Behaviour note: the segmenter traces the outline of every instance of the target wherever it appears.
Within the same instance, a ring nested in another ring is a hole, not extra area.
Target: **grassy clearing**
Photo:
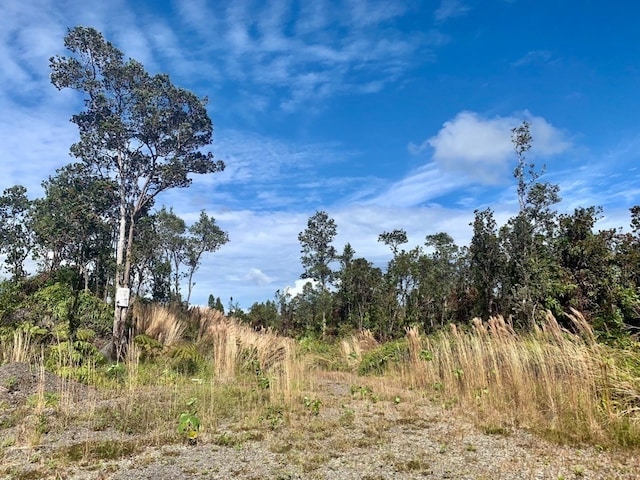
[[[519,334],[500,316],[485,322],[475,319],[468,330],[454,328],[429,337],[409,328],[404,338],[380,345],[367,331],[330,344],[312,339],[295,341],[269,331],[257,332],[213,310],[192,311],[187,319],[157,306],[138,305],[134,313],[135,329],[124,364],[106,364],[85,345],[92,337],[72,342],[60,331],[55,342],[43,343],[44,333],[34,327],[21,328],[1,338],[0,357],[4,363],[28,360],[38,378],[38,385],[25,404],[0,417],[0,452],[55,444],[56,452],[48,462],[49,473],[68,464],[88,464],[112,460],[141,451],[145,447],[199,442],[231,448],[247,442],[263,440],[271,431],[288,428],[288,440],[272,443],[270,450],[287,454],[308,473],[316,469],[328,458],[308,455],[309,442],[332,441],[335,448],[367,448],[385,443],[393,425],[423,427],[433,420],[419,417],[418,404],[433,400],[444,409],[470,416],[484,434],[507,436],[516,428],[525,428],[555,442],[596,445],[604,449],[640,447],[640,348],[615,349],[597,343],[586,321],[575,311],[570,317],[574,326],[572,333],[561,328],[552,316],[532,333]],[[399,471],[421,471],[429,464],[419,455],[414,458],[392,460]],[[54,390],[45,387],[45,367],[64,377]],[[74,380],[81,380],[88,388],[80,401],[74,395]],[[75,431],[73,442],[61,443],[55,432]],[[356,437],[332,436],[342,428],[356,431]],[[19,387],[10,376],[3,386],[7,390]],[[20,474],[14,463],[0,473]],[[326,387],[342,388],[341,393],[332,397]],[[395,417],[379,413],[386,408],[395,412]]]
[[[225,444],[259,438],[258,430],[278,428],[287,422],[291,409],[300,408],[302,391],[306,381],[304,359],[298,355],[295,341],[269,332],[257,332],[210,310],[195,312],[185,321],[167,310],[150,306],[139,306],[136,312],[136,329],[124,364],[111,364],[98,361],[98,357],[77,359],[77,349],[66,337],[46,347],[33,341],[33,336],[24,328],[4,337],[0,347],[3,362],[28,361],[39,376],[45,367],[65,377],[53,390],[45,385],[44,377],[38,381],[37,390],[27,405],[14,409],[12,415],[2,417],[3,443],[0,448],[29,449],[60,440],[47,435],[55,431],[74,430],[74,443],[60,446],[58,456],[51,457],[59,463],[110,460],[138,451],[144,447],[185,442],[206,442]],[[199,426],[186,437],[187,430],[179,431],[179,420],[184,413],[196,419]],[[73,392],[74,380],[81,380],[89,389],[78,404]],[[184,337],[189,327],[195,332],[191,340]],[[6,383],[12,388],[16,380],[9,378]],[[108,439],[96,440],[99,434]]]

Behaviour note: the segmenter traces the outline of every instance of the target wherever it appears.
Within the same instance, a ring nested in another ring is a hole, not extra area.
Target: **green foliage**
[[[162,343],[146,334],[140,334],[135,337],[133,341],[136,346],[140,351],[141,354],[140,359],[143,360],[148,360],[156,358],[162,353],[164,347]]]
[[[188,281],[188,293],[186,301],[189,303],[192,290],[194,285],[193,278],[195,272],[199,267],[202,255],[206,252],[213,253],[229,241],[228,233],[222,230],[216,223],[214,218],[208,216],[204,210],[201,210],[198,221],[189,227],[185,247],[186,247],[185,264],[187,268],[186,276]]]
[[[57,282],[37,291],[30,297],[29,306],[31,310],[31,314],[43,318],[45,323],[54,324],[67,320],[69,311],[73,298],[73,292],[71,287],[67,284]]]
[[[126,373],[126,367],[121,363],[115,363],[108,365],[105,371],[107,378],[114,380],[118,383],[123,383],[125,379]]]
[[[174,188],[186,188],[192,183],[192,174],[208,174],[223,170],[224,163],[213,159],[213,153],[201,151],[212,141],[213,126],[206,109],[206,100],[174,85],[167,74],[150,75],[139,62],[128,58],[94,28],[79,26],[67,31],[64,42],[71,56],[55,56],[50,59],[51,83],[60,90],[68,88],[83,93],[85,109],[72,117],[71,121],[79,127],[79,141],[70,147],[71,154],[82,162],[87,173],[113,183],[114,203],[117,208],[117,246],[118,250],[115,280],[115,287],[129,287],[135,235],[137,221],[148,213],[159,193]],[[118,311],[114,319],[113,340],[117,355],[121,355],[121,349],[125,341],[125,327],[127,308]]]
[[[184,375],[193,375],[199,371],[204,365],[204,357],[199,352],[196,345],[192,343],[180,343],[171,348],[168,353],[169,359],[169,363],[172,369]]]
[[[26,275],[23,264],[33,246],[33,236],[30,224],[32,205],[26,194],[26,188],[19,185],[5,189],[0,199],[0,254],[4,255],[5,268],[10,274],[13,280],[22,280]]]
[[[303,352],[308,353],[323,355],[332,354],[335,350],[330,342],[320,339],[315,336],[311,335],[303,336],[299,341],[299,346]]]
[[[359,374],[364,375],[374,374],[375,375],[383,375],[387,369],[393,365],[398,365],[406,361],[409,357],[409,351],[408,342],[404,339],[400,339],[385,343],[374,349],[363,354],[358,370]]]
[[[249,312],[246,317],[246,322],[247,320],[254,329],[262,328],[274,328],[278,327],[278,311],[275,302],[269,301],[262,303],[255,302],[251,307]]]
[[[58,393],[45,391],[43,394],[44,407],[53,407],[58,405],[60,400],[60,396]],[[39,401],[38,394],[31,394],[27,399],[27,405],[31,407],[35,407]]]
[[[420,359],[421,359],[425,361],[432,361],[433,359],[433,354],[431,351],[425,350],[421,350],[421,351],[419,354]]]
[[[2,280],[0,283],[0,325],[6,325],[12,323],[13,318],[16,311],[21,305],[26,297],[26,294],[24,290],[24,285],[20,282],[9,280]]]
[[[208,298],[208,304],[209,308],[217,310],[224,314],[225,310],[221,300],[220,297],[214,297],[211,293]]]
[[[319,399],[309,399],[311,398],[305,396],[303,400],[303,404],[308,411],[314,416],[318,416],[320,412],[320,408],[322,404],[321,400]]]
[[[68,326],[64,324],[57,324],[50,332],[49,336],[54,339],[48,346],[45,352],[45,368],[65,378],[69,378],[87,384],[94,374],[96,366],[103,365],[106,359],[99,351],[93,342],[95,338],[95,332],[89,329],[78,329],[74,338],[70,338]]]
[[[262,390],[266,390],[270,388],[271,383],[271,379],[262,367],[257,357],[257,350],[254,348],[244,348],[239,354],[241,365],[240,369],[241,373],[248,373],[256,378],[258,387]]]
[[[196,444],[201,422],[197,415],[197,411],[195,406],[197,402],[197,398],[191,398],[187,403],[188,409],[180,414],[178,421],[178,433],[184,437],[191,444]]]
[[[304,232],[301,232],[298,236],[302,249],[302,255],[301,259],[305,272],[302,278],[309,278],[318,281],[323,289],[327,288],[327,283],[331,282],[333,274],[329,264],[336,259],[337,253],[332,243],[337,233],[337,229],[334,220],[330,218],[326,212],[318,211],[308,219],[307,227]]]
[[[100,337],[106,337],[110,335],[112,331],[113,314],[112,307],[95,296],[90,293],[82,291],[79,295],[75,314],[76,318],[76,324],[81,328],[92,330]]]
[[[317,365],[328,370],[343,370],[349,367],[343,361],[340,352],[339,343],[329,340],[322,340],[314,335],[308,335],[303,337],[299,341],[299,347],[302,352],[311,356]]]
[[[379,396],[375,393],[371,387],[367,386],[356,385],[352,385],[350,389],[351,394],[352,398],[362,400],[368,400],[375,403],[379,400]]]
[[[121,438],[116,440],[85,441],[67,446],[60,451],[59,455],[68,461],[77,462],[81,460],[89,461],[92,463],[98,463],[101,461],[116,460],[125,457],[129,457],[139,452],[142,449],[137,441],[123,441]]]
[[[46,271],[53,273],[57,280],[77,287],[85,281],[89,284],[89,275],[97,291],[108,282],[103,268],[97,268],[98,265],[109,265],[112,252],[112,225],[110,219],[115,218],[115,184],[92,173],[84,163],[74,163],[56,170],[56,175],[43,182],[45,197],[34,201],[33,218],[33,228],[37,247],[36,252]],[[65,280],[58,272],[70,273]],[[92,274],[88,272],[88,265],[93,265]],[[64,267],[62,262],[67,262],[69,266]]]
[[[48,327],[53,327],[57,325],[66,324],[71,320],[78,329],[91,330],[99,336],[104,337],[110,335],[113,313],[107,304],[90,293],[84,291],[75,293],[69,284],[58,281],[39,289],[24,301],[25,315],[32,321]]]

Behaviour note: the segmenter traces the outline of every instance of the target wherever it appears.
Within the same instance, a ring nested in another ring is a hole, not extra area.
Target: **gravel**
[[[145,439],[111,431],[97,432],[85,430],[46,432],[37,447],[18,447],[5,440],[10,429],[0,427],[0,478],[57,478],[85,480],[110,479],[119,480],[194,479],[351,479],[366,480],[401,479],[555,479],[640,479],[640,461],[636,451],[603,451],[593,447],[582,448],[556,445],[545,441],[523,430],[512,429],[491,433],[481,432],[465,414],[420,398],[383,400],[351,394],[351,385],[364,380],[344,375],[318,373],[312,392],[319,405],[319,409],[302,408],[283,424],[245,430],[233,425],[222,427],[216,432],[201,436],[197,445],[181,444],[145,447]],[[51,462],[56,451],[75,442],[90,443],[106,439],[137,445],[133,454],[111,460]],[[0,403],[0,414],[9,415],[33,389],[30,370],[24,366],[0,367]]]

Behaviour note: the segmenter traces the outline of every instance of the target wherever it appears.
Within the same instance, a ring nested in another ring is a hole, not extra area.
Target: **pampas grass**
[[[289,338],[281,336],[270,330],[256,331],[247,325],[241,324],[237,320],[226,317],[214,308],[199,311],[199,343],[207,346],[214,374],[218,380],[225,381],[235,378],[243,369],[252,368],[256,374],[262,376],[263,387],[268,387],[271,398],[290,403],[304,378],[304,365],[296,350],[295,342]]]
[[[561,327],[551,314],[547,313],[545,321],[530,333],[516,334],[510,322],[499,316],[490,318],[486,323],[474,318],[471,330],[462,331],[455,326],[435,336],[421,337],[416,329],[408,329],[406,335],[410,350],[409,362],[401,368],[402,377],[408,386],[433,392],[446,406],[457,405],[473,413],[477,423],[505,427],[524,427],[561,441],[607,445],[624,445],[640,444],[640,379],[637,372],[624,367],[623,358],[615,359],[614,350],[596,342],[594,334],[585,318],[575,310],[567,315],[573,327],[570,331]]]
[[[144,334],[157,340],[165,346],[171,346],[177,343],[182,339],[186,326],[183,321],[179,320],[173,312],[166,308],[155,304],[145,304],[137,301],[133,306],[133,316],[135,320],[135,335]]]

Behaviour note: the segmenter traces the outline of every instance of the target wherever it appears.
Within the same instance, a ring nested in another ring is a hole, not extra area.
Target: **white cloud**
[[[251,86],[251,92],[263,94],[277,88],[280,99],[272,105],[288,113],[304,108],[320,109],[322,100],[345,92],[364,94],[376,92],[416,65],[420,58],[428,58],[425,48],[436,46],[425,39],[423,32],[402,30],[396,23],[408,10],[403,2],[383,3],[360,0],[347,0],[338,5],[324,0],[303,3],[299,9],[293,9],[285,2],[276,1],[258,5],[246,1],[224,2],[216,10],[204,8],[200,0],[181,1],[180,11],[186,23],[193,28],[200,39],[199,55],[209,57],[214,54],[223,68],[228,81],[232,81],[236,85]],[[216,35],[211,35],[212,27],[203,18],[210,19],[215,26]],[[379,34],[380,28],[384,28],[384,36]]]
[[[28,111],[12,110],[11,116],[0,112],[0,129],[3,133],[3,140],[0,144],[0,176],[0,182],[1,190],[14,185],[19,184],[26,187],[30,197],[41,193],[41,182],[58,169],[74,160],[69,156],[69,148],[77,139],[76,127],[70,123],[65,116],[60,119],[60,112],[54,113],[55,104]],[[6,114],[10,113],[6,108],[2,108],[3,102],[0,101],[0,107]]]
[[[367,204],[374,204],[386,206],[405,207],[418,206],[423,204],[455,189],[468,182],[468,180],[444,171],[434,164],[428,164],[410,173],[404,178],[392,184],[383,192],[366,201]]]
[[[534,116],[528,112],[524,112],[524,119],[530,122],[531,126],[531,132],[533,140],[533,145],[531,151],[533,155],[543,157],[556,155],[567,151],[572,145],[565,132],[555,127],[543,118]]]
[[[434,15],[437,22],[441,23],[451,18],[458,17],[463,15],[467,13],[470,9],[470,7],[459,0],[442,0],[439,6]]]
[[[268,285],[272,283],[273,279],[269,276],[257,268],[251,268],[247,276],[247,279],[254,283],[258,285]]]
[[[305,285],[310,284],[314,287],[318,282],[311,279],[296,279],[293,286],[288,286],[284,287],[283,292],[287,295],[291,295],[289,296],[294,297],[297,295],[302,293]]]
[[[431,148],[433,149],[433,159],[443,171],[454,172],[484,184],[494,184],[501,180],[507,171],[510,160],[514,158],[513,146],[511,142],[511,129],[521,124],[524,119],[531,123],[531,132],[533,139],[532,156],[548,156],[560,153],[568,149],[571,145],[565,134],[541,117],[536,117],[525,111],[519,116],[485,118],[474,112],[463,111],[453,119],[446,122],[437,134],[418,145],[410,142],[408,148],[411,153],[420,154]]]

